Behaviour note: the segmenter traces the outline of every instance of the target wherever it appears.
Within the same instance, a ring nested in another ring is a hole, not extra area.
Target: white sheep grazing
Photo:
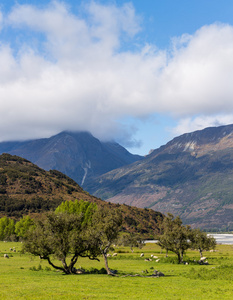
[[[141,253],[140,257],[143,257],[144,255],[144,253]]]
[[[158,257],[157,256],[153,256],[154,259],[158,259]]]
[[[117,256],[117,253],[114,253],[112,256],[115,257],[113,256]]]
[[[110,255],[108,252],[107,257],[111,257],[111,253]]]
[[[9,258],[8,254],[4,254],[4,258]]]
[[[199,260],[202,261],[203,261],[207,259],[206,257],[203,257]]]
[[[157,259],[156,262],[159,262],[160,260],[161,259]]]

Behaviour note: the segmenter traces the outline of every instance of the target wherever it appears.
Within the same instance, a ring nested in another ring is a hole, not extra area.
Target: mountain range
[[[233,230],[233,125],[213,127],[191,133],[185,134],[175,138],[165,145],[154,151],[143,159],[132,164],[111,171],[94,180],[85,187],[88,191],[97,196],[115,203],[124,203],[135,206],[151,208],[165,213],[169,212],[180,216],[184,223],[204,229],[225,230]]]
[[[221,230],[233,230],[233,125],[213,127],[179,136],[144,157],[133,155],[117,143],[111,142],[101,142],[90,134],[86,132],[63,132],[50,138],[21,142],[8,142],[0,143],[0,153],[6,152],[26,158],[45,170],[56,169],[72,178],[86,190],[95,196],[113,203],[125,204],[142,208],[148,208],[165,213],[170,212],[181,217],[184,223],[204,229]]]
[[[37,165],[45,170],[55,169],[65,174],[82,186],[87,182],[94,178],[114,169],[134,162],[143,158],[138,155],[134,155],[130,153],[124,148],[117,143],[113,142],[102,142],[87,132],[68,132],[64,131],[52,137],[48,138],[18,142],[0,142],[0,154],[7,153],[25,158]]]

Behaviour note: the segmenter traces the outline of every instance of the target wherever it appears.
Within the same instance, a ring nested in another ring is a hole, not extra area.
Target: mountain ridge
[[[212,127],[190,133],[184,134],[175,138],[160,148],[156,149],[142,160],[129,165],[111,171],[94,180],[85,187],[88,191],[97,196],[115,203],[124,203],[141,207],[148,207],[165,213],[170,212],[181,217],[186,224],[190,224],[194,227],[223,229],[228,228],[233,229],[233,142],[233,125]]]
[[[64,131],[49,138],[48,138],[18,142],[4,142],[0,143],[0,154],[5,152],[10,154],[19,156],[29,160],[45,170],[55,169],[65,174],[75,180],[78,184],[82,185],[86,182],[111,170],[138,160],[142,159],[142,157],[138,155],[134,155],[128,152],[125,148],[114,142],[102,142],[93,136],[88,132],[72,132]]]
[[[64,201],[82,200],[96,203],[99,207],[106,206],[110,209],[117,209],[123,214],[123,230],[130,232],[137,232],[144,235],[147,238],[152,238],[158,231],[158,220],[162,218],[162,214],[150,209],[142,209],[125,205],[112,204],[104,201],[91,195],[80,187],[75,181],[62,173],[56,170],[45,171],[29,161],[20,157],[9,155],[11,154],[2,154],[0,157],[0,218],[5,216],[18,219],[24,215],[39,216],[43,213],[56,208]]]

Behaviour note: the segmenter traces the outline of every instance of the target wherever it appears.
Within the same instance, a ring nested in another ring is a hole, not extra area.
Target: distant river
[[[216,240],[217,244],[233,244],[233,234],[208,234],[208,236],[213,236]],[[146,240],[145,243],[155,243],[158,241],[154,240]]]
[[[216,239],[217,244],[233,244],[233,234],[208,234],[212,236]]]

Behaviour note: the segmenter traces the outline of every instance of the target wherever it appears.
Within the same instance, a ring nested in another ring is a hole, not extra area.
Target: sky
[[[152,149],[158,148],[176,136],[211,126],[233,124],[233,0],[227,0],[189,0],[152,0],[112,1],[108,0],[96,1],[65,0],[65,1],[6,0],[0,2],[0,141],[21,140],[49,137],[65,130],[76,131],[88,131],[101,140],[115,140],[127,148],[130,152],[145,155]]]

